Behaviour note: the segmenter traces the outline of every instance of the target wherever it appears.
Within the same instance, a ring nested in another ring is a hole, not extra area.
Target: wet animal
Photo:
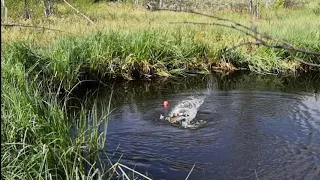
[[[192,128],[200,125],[206,122],[202,120],[195,122],[193,122],[193,121],[197,114],[199,107],[203,104],[204,100],[204,97],[197,97],[191,96],[187,99],[182,101],[177,104],[170,112],[168,117],[164,117],[162,114],[159,119],[164,119],[168,121],[169,123],[174,124],[179,124],[183,127],[186,128],[190,127]]]

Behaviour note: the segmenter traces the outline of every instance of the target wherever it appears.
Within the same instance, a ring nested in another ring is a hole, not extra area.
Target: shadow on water
[[[188,179],[258,179],[310,179],[320,178],[320,102],[319,98],[320,80],[320,74],[301,74],[297,76],[280,77],[271,75],[254,75],[243,71],[227,75],[216,74],[212,75],[184,77],[165,80],[141,81],[131,81],[101,88],[94,96],[102,110],[108,103],[111,88],[114,94],[112,104],[114,110],[109,121],[105,153],[115,162],[121,157],[121,162],[143,173],[148,172],[155,179],[185,179],[194,164],[195,168]],[[160,114],[167,110],[162,105],[164,100],[169,100],[169,109],[188,97],[196,95],[205,97],[204,103],[200,107],[196,118],[203,119],[208,122],[206,127],[196,130],[190,130],[171,126],[158,120]]]

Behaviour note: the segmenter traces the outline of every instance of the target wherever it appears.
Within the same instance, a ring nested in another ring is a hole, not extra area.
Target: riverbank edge
[[[208,74],[214,72],[227,74],[234,71],[244,70],[260,74],[286,75],[290,74],[294,75],[300,72],[319,71],[320,68],[306,65],[282,56],[283,50],[269,50],[270,56],[275,56],[279,53],[279,57],[262,58],[259,56],[247,54],[241,50],[231,52],[225,55],[222,49],[218,48],[214,49],[207,44],[202,42],[196,41],[188,36],[176,37],[171,34],[161,36],[159,31],[155,30],[153,31],[117,32],[113,31],[99,31],[88,36],[82,37],[73,37],[61,38],[47,45],[37,45],[23,41],[10,43],[6,45],[2,58],[2,69],[9,70],[12,68],[19,68],[24,74],[28,74],[28,79],[35,77],[39,78],[43,81],[50,79],[50,83],[69,92],[74,86],[84,81],[97,81],[105,83],[118,80],[123,81],[139,79],[144,79],[165,78],[177,76],[185,76],[197,74]]]

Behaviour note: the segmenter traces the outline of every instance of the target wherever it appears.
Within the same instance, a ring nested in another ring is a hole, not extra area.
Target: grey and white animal
[[[187,99],[182,101],[177,104],[170,112],[168,117],[164,117],[163,115],[160,115],[160,119],[164,119],[171,123],[176,124],[181,124],[181,126],[185,128],[190,127],[192,128],[200,124],[196,124],[205,121],[201,121],[196,123],[191,123],[194,118],[196,117],[199,107],[203,104],[204,100],[204,97],[199,97],[191,96]]]

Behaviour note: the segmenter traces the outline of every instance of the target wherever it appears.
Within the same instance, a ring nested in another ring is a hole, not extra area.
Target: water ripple
[[[111,149],[115,149],[121,143],[116,153],[123,154],[122,161],[143,172],[147,171],[154,174],[158,179],[184,179],[194,164],[196,164],[192,178],[213,179],[255,179],[257,174],[260,179],[315,179],[320,177],[320,101],[315,97],[309,94],[298,93],[294,94],[279,92],[234,90],[230,91],[223,91],[213,90],[206,94],[206,99],[200,108],[196,118],[205,120],[209,123],[204,129],[192,130],[178,128],[157,120],[164,110],[161,103],[164,99],[158,98],[141,101],[134,101],[130,104],[120,105],[112,116],[108,129],[107,142],[108,153],[112,154]],[[184,93],[167,96],[171,108],[180,101],[193,94]],[[120,158],[120,154],[114,158]],[[204,94],[199,91],[198,95]]]

